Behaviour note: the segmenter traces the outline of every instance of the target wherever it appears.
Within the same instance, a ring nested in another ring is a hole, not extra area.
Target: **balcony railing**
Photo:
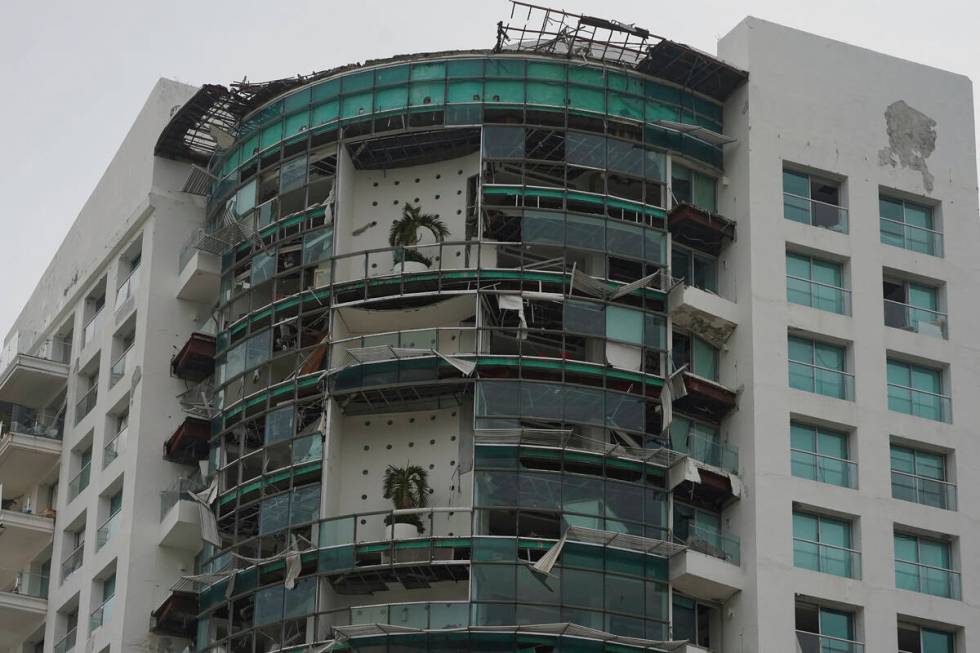
[[[108,442],[104,445],[103,452],[102,465],[103,469],[106,467],[121,454],[124,449],[128,429],[124,429],[119,432]]]
[[[884,322],[886,326],[902,329],[937,338],[946,339],[947,314],[942,312],[932,310],[884,299]]]
[[[91,613],[89,621],[89,631],[90,633],[99,628],[110,621],[113,609],[115,595],[108,598]]]
[[[336,612],[342,621],[345,616],[349,617],[349,624],[383,624],[431,630],[469,627],[469,604],[464,601],[449,601],[445,602],[427,602],[382,604],[358,606]],[[349,610],[349,615],[342,614]]]
[[[848,212],[846,208],[790,193],[784,192],[784,215],[786,219],[828,229],[842,233],[848,233]]]
[[[794,565],[797,567],[848,578],[861,579],[861,553],[853,549],[798,538],[794,538]]]
[[[90,478],[91,464],[87,462],[69,482],[69,502],[75,499],[82,491],[88,487]]]
[[[102,307],[88,320],[84,326],[83,331],[82,346],[83,348],[93,341],[101,323],[100,317],[102,314]]]
[[[864,648],[863,643],[824,635],[796,630],[798,649],[798,653],[864,653]]]
[[[63,582],[75,571],[82,566],[84,555],[84,544],[80,544],[75,550],[68,554],[68,556],[63,559],[61,567],[61,581]]]
[[[789,360],[789,371],[791,387],[798,389],[844,400],[854,400],[854,378],[853,374],[808,363]]]
[[[947,423],[952,422],[951,401],[949,396],[891,383],[888,383],[888,401],[889,409],[898,412]]]
[[[954,511],[957,510],[957,489],[955,484],[947,481],[918,476],[898,471],[892,469],[892,494],[893,498]]]
[[[120,513],[122,511],[118,510],[107,518],[99,528],[97,532],[96,543],[96,550],[100,550],[115,534],[119,529],[121,521]]]
[[[205,485],[199,477],[193,478],[178,478],[168,489],[161,492],[161,504],[160,517],[162,521],[171,509],[181,500],[191,500],[187,495],[188,492],[196,493],[204,489]]]
[[[858,476],[857,464],[853,461],[799,449],[791,449],[792,469],[793,476],[849,488],[856,488]]]
[[[688,536],[684,538],[675,537],[676,541],[685,545],[692,550],[721,559],[736,565],[740,565],[740,541],[738,537],[730,534],[723,533],[716,529],[691,523],[688,527]]]
[[[10,414],[11,420],[10,424],[0,423],[0,434],[10,433],[40,437],[56,440],[61,440],[63,436],[64,418],[64,409],[60,410],[56,413],[41,411],[18,405],[12,404]]]
[[[76,640],[76,629],[72,628],[56,643],[53,649],[53,653],[70,653],[74,648]]]
[[[128,348],[113,362],[110,368],[109,387],[113,387],[126,373],[131,352],[133,351],[133,344],[130,344]]]
[[[37,357],[52,361],[66,364],[70,362],[72,347],[72,343],[70,338],[56,337],[51,337],[44,341],[37,349]]]
[[[961,575],[958,571],[907,561],[895,560],[896,575],[896,583],[898,588],[957,600],[961,599]]]
[[[48,597],[49,585],[49,579],[46,575],[23,572],[17,574],[15,581],[9,586],[1,590],[11,593],[20,595],[46,599]]]
[[[686,435],[686,442],[678,442],[679,438],[671,438],[671,448],[680,453],[685,453],[697,461],[720,468],[732,473],[738,473],[738,467],[739,461],[737,448],[721,442],[715,437],[710,437],[698,431],[692,427]]]
[[[98,388],[97,384],[93,384],[85,393],[76,404],[75,411],[75,425],[77,426],[86,415],[93,409],[97,402],[98,396]]]
[[[114,306],[114,310],[118,310],[127,300],[133,297],[139,286],[140,274],[140,267],[138,266],[132,270],[127,278],[118,288],[116,292],[116,296]]]
[[[787,300],[793,303],[843,315],[851,315],[851,290],[787,274]]]
[[[880,239],[882,243],[942,258],[944,254],[944,247],[943,234],[938,231],[886,218],[880,216]]]

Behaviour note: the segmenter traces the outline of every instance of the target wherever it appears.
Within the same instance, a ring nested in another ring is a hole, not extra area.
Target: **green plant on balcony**
[[[413,206],[409,202],[403,203],[402,215],[392,223],[389,234],[389,245],[395,248],[394,259],[396,264],[407,262],[416,262],[421,264],[426,268],[430,267],[432,263],[431,259],[421,254],[416,248],[420,239],[419,233],[422,229],[428,231],[433,235],[437,242],[441,242],[451,234],[439,215],[423,213],[421,206]]]
[[[407,464],[403,467],[388,466],[385,472],[383,497],[391,500],[396,510],[403,510],[423,508],[427,507],[428,497],[432,491],[428,484],[427,472],[422,466]],[[392,513],[385,518],[385,525],[390,526],[398,524],[412,524],[420,535],[424,532],[424,526],[418,514],[397,515]]]

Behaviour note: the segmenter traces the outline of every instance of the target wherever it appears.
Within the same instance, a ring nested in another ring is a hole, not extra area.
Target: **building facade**
[[[980,273],[970,249],[980,242],[971,83],[965,78],[747,17],[720,41],[717,58],[619,23],[526,6],[527,22],[501,24],[492,50],[408,55],[277,82],[196,88],[161,80],[6,340],[0,372],[2,521],[0,545],[0,648],[12,651],[366,651],[449,650],[962,653],[980,648],[974,624],[980,602],[978,445],[971,435],[980,372],[970,335],[980,320],[969,296]]]

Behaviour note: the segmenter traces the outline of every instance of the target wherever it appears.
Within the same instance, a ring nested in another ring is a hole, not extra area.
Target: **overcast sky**
[[[106,167],[158,76],[197,85],[208,82],[227,84],[247,76],[252,82],[284,77],[367,59],[412,52],[492,47],[496,22],[510,15],[508,0],[317,1],[183,0],[0,0],[0,122],[4,152],[0,160],[0,244],[0,338],[8,331],[75,217]],[[717,40],[748,14],[976,78],[980,69],[977,17],[980,13],[969,0],[910,1],[832,0],[804,3],[781,0],[686,0],[682,1],[578,0],[537,0],[570,11],[638,24],[654,33],[715,53]]]

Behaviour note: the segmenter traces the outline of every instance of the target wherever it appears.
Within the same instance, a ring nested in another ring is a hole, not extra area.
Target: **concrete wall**
[[[793,651],[794,594],[855,607],[858,614],[858,635],[869,653],[895,652],[897,614],[966,629],[959,637],[960,650],[980,649],[980,636],[969,627],[977,614],[980,567],[975,564],[980,538],[979,486],[973,479],[980,451],[970,429],[980,418],[974,398],[978,383],[976,347],[972,340],[980,320],[973,287],[980,271],[974,252],[980,242],[971,83],[968,79],[748,17],[719,42],[719,55],[750,72],[749,83],[732,97],[726,109],[726,131],[740,140],[725,155],[729,185],[721,192],[721,209],[738,220],[738,240],[731,248],[739,282],[752,290],[739,293],[740,324],[730,344],[744,389],[730,427],[737,431],[747,492],[736,512],[747,576],[756,579],[737,600],[728,630],[739,636],[743,650]],[[863,580],[851,580],[792,567],[792,515],[794,502],[852,516],[863,557]],[[893,534],[895,523],[957,537],[958,567],[963,573],[963,602],[895,589]],[[893,435],[953,450],[960,497],[958,513],[891,499],[889,440]],[[851,490],[791,477],[788,426],[791,416],[833,424],[851,432],[851,447],[859,469],[859,489]],[[787,330],[798,329],[848,344],[850,365],[856,376],[856,402],[837,400],[788,388]],[[949,341],[884,327],[881,283],[883,267],[942,281],[949,301]],[[852,318],[786,304],[784,252],[789,245],[844,259],[854,296]],[[952,389],[953,421],[943,424],[887,410],[886,355],[893,352],[947,367],[946,381]],[[783,219],[781,173],[784,162],[843,177],[843,202],[850,212],[850,234],[840,234]],[[938,206],[946,245],[946,258],[932,257],[879,243],[878,198],[881,186]],[[935,121],[935,150],[925,138],[912,145],[888,140],[885,112],[890,108],[927,131],[927,120],[895,102],[901,102]]]

